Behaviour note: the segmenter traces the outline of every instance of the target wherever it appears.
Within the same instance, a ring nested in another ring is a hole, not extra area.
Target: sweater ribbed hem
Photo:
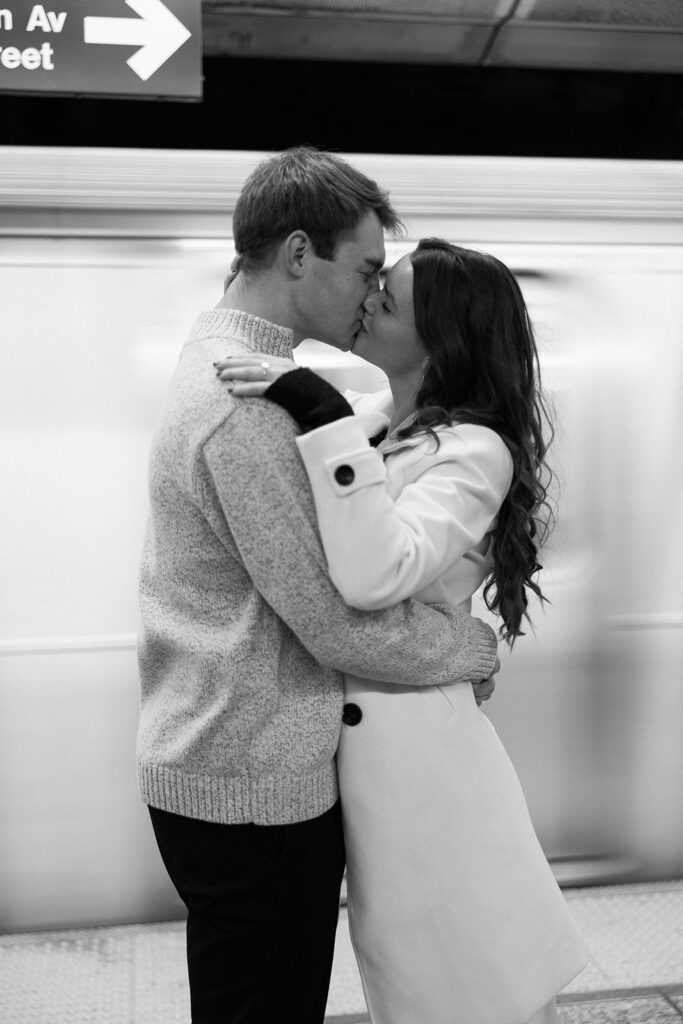
[[[331,762],[322,768],[303,775],[283,775],[254,778],[237,777],[229,778],[186,773],[182,771],[140,761],[138,763],[138,781],[142,800],[152,806],[171,813],[211,822],[226,824],[254,823],[261,825],[293,824],[320,816],[333,806],[339,795],[335,766]]]
[[[204,338],[216,336],[232,337],[240,340],[251,352],[261,352],[278,357],[291,359],[294,334],[292,329],[286,328],[240,310],[221,308],[202,312],[196,320],[188,339],[189,343]]]
[[[475,681],[486,679],[492,672],[496,661],[498,646],[495,635],[491,629],[490,634],[480,637],[480,644],[476,651],[472,651],[472,656],[475,663],[475,672],[473,672],[471,678]]]

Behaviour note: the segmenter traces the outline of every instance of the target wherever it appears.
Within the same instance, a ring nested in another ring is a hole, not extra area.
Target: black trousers
[[[323,1024],[332,965],[341,882],[345,864],[340,803],[316,819],[297,824],[272,826],[214,824],[149,808],[155,834],[164,864],[187,910],[187,954],[193,1024]]]

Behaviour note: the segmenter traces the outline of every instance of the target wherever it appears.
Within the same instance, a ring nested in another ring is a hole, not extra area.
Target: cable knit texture
[[[259,399],[236,399],[213,373],[213,360],[254,351],[291,358],[292,332],[242,312],[220,309],[201,314],[184,346],[152,444],[149,479],[151,511],[144,546],[140,582],[142,626],[139,644],[141,711],[138,739],[138,776],[143,801],[180,815],[223,823],[282,824],[310,819],[327,811],[339,795],[334,764],[343,704],[342,672],[395,682],[428,684],[488,676],[496,656],[495,638],[490,628],[451,609],[408,602],[378,613],[362,613],[346,606],[330,582],[320,542],[311,490],[295,444],[296,426],[279,406]]]

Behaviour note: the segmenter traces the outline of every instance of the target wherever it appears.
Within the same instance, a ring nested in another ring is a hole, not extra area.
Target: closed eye
[[[378,263],[373,264],[370,269],[360,271],[365,280],[368,281],[373,278],[377,277],[379,281],[385,274],[382,269],[382,265]],[[369,260],[367,264],[371,264]]]

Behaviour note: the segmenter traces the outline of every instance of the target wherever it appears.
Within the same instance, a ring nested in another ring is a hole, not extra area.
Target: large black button
[[[355,474],[353,468],[347,464],[342,464],[335,469],[334,476],[337,483],[343,486],[351,485],[355,478]]]
[[[344,705],[342,717],[343,723],[350,726],[355,726],[362,720],[362,712],[359,706],[353,703],[348,703]]]

